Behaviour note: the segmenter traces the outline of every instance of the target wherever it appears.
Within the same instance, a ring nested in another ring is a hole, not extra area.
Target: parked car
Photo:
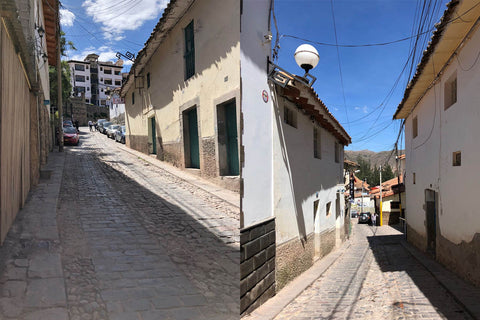
[[[358,216],[358,211],[354,210],[352,210],[351,213],[351,218],[357,218]]]
[[[95,122],[96,130],[99,130],[99,126],[100,124],[108,121],[107,119],[99,119]]]
[[[106,134],[106,128],[111,125],[112,125],[112,122],[105,121],[105,122],[100,123],[98,124],[98,128],[99,132],[104,133],[102,134]]]
[[[64,144],[67,144],[78,145],[79,141],[79,135],[75,127],[71,126],[67,126],[63,128],[63,134]]]
[[[358,219],[358,223],[370,223],[371,217],[371,216],[370,212],[362,212],[364,213],[360,213]]]
[[[115,140],[118,142],[125,144],[125,135],[126,127],[124,126],[122,126],[116,131],[115,136]]]
[[[115,134],[116,130],[120,128],[120,125],[118,125],[112,124],[106,128],[106,131],[107,137],[114,139],[115,138]]]
[[[64,120],[63,123],[63,127],[72,127],[74,126],[72,121],[70,120]]]

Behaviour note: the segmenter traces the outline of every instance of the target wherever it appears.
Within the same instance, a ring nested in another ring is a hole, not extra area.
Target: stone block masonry
[[[334,227],[321,233],[312,233],[307,236],[305,241],[299,238],[296,238],[281,244],[277,244],[276,255],[276,286],[277,292],[283,288],[287,284],[312,266],[315,260],[324,257],[335,249],[336,245],[336,231]],[[317,242],[317,248],[315,245]]]
[[[241,230],[240,239],[241,250],[240,269],[240,312],[244,314],[252,311],[275,294],[275,252],[276,248],[275,239],[275,220],[273,218],[258,224]]]

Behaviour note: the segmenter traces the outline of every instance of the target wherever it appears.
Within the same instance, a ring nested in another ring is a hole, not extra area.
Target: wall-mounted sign
[[[44,105],[46,106],[50,104],[50,100],[44,100]]]
[[[262,93],[262,97],[264,102],[267,103],[269,98],[268,94],[266,90],[263,90]]]

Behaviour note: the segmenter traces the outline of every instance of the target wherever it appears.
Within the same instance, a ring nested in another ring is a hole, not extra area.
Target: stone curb
[[[401,240],[401,244],[420,264],[424,266],[431,275],[451,294],[455,301],[461,305],[469,314],[474,319],[480,319],[480,288],[477,288],[466,282],[434,260],[425,256],[421,251],[414,247],[405,240]]]
[[[354,232],[355,231],[354,224],[352,224],[352,232],[349,239],[343,243],[341,247],[315,262],[310,268],[287,285],[273,297],[256,309],[253,312],[242,317],[242,319],[249,320],[272,320],[288,305],[300,295],[304,290],[310,286],[328,270],[350,247]]]
[[[149,156],[145,154],[135,150],[123,145],[117,147],[155,166],[160,169],[165,171],[173,175],[179,179],[185,182],[195,186],[212,195],[218,198],[223,201],[227,202],[233,206],[239,208],[239,204],[218,193],[217,190],[223,191],[222,188],[213,184],[211,185],[205,181],[200,181],[201,178],[193,177],[188,177],[189,174],[185,172],[181,172],[177,173],[174,166],[171,169],[169,164],[158,163],[160,160],[149,158]],[[235,193],[239,200],[241,194]],[[185,176],[183,178],[180,174]],[[233,193],[233,191],[228,191]]]

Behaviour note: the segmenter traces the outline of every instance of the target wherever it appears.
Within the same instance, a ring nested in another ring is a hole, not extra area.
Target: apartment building
[[[73,60],[68,61],[71,73],[72,95],[77,97],[84,95],[86,103],[101,106],[109,106],[107,91],[112,89],[121,87],[123,76],[122,77],[123,60],[119,59],[114,63],[110,61],[103,62],[98,60],[99,56],[96,54],[89,54],[83,61]]]

